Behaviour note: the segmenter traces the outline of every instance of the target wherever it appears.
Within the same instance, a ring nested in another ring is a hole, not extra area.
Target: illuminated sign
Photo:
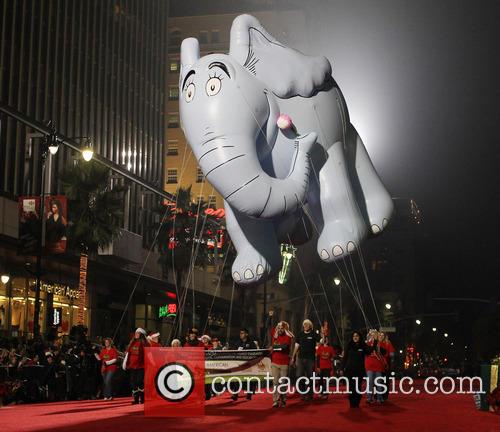
[[[280,269],[278,280],[280,284],[285,284],[289,279],[292,266],[292,261],[295,257],[295,253],[297,249],[293,246],[288,244],[281,244],[282,266],[281,271]]]
[[[53,317],[52,324],[57,326],[62,324],[62,308],[58,307],[60,308],[54,308],[53,311]]]
[[[177,304],[173,303],[165,305],[159,307],[159,318],[170,317],[175,317],[177,312]]]
[[[88,256],[82,253],[80,256],[80,264],[79,287],[79,291],[78,304],[79,308],[78,313],[78,324],[84,324],[84,309],[86,301],[87,272],[88,262]]]
[[[78,299],[80,295],[78,289],[73,289],[68,286],[64,285],[47,283],[45,282],[41,282],[41,291],[58,296],[65,296],[69,298]],[[30,281],[30,289],[33,290],[35,289],[36,281]]]

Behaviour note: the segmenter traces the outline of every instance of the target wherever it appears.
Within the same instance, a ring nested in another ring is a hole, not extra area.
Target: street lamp
[[[447,337],[449,336],[448,333],[444,333],[444,337],[448,338]]]
[[[59,144],[55,135],[56,134],[51,134],[48,138],[48,149],[50,154],[52,155],[56,155],[58,151],[59,145]]]
[[[333,279],[335,285],[337,286],[340,285],[341,281],[340,278],[336,277]]]
[[[0,278],[0,279],[3,284],[7,284],[9,282],[10,278],[11,277],[7,274],[2,274]]]
[[[85,161],[88,162],[93,158],[93,153],[92,144],[90,139],[88,139],[85,146],[82,151],[82,156]]]
[[[421,325],[422,324],[421,320],[418,319],[415,321],[417,325]]]
[[[435,328],[434,326],[432,329],[433,332],[436,332],[437,330],[436,326]]]
[[[386,309],[389,310],[393,307],[392,306],[390,303],[386,303],[385,306]]]

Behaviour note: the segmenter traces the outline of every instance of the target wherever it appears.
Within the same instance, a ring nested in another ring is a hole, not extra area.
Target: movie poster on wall
[[[18,200],[19,224],[19,231],[18,254],[21,255],[36,255],[38,250],[40,231],[41,226],[39,216],[39,208],[40,198],[36,196],[21,196]]]
[[[45,196],[44,214],[45,218],[45,253],[50,254],[60,254],[65,253],[67,241],[67,199],[65,196],[55,195],[53,196]]]

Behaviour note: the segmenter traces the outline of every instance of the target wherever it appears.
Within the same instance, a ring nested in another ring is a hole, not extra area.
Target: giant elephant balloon
[[[278,43],[253,16],[241,15],[232,24],[229,55],[213,54],[200,58],[198,41],[193,38],[185,39],[181,44],[180,114],[183,130],[204,175],[224,198],[228,231],[238,253],[232,267],[233,278],[239,285],[265,281],[281,267],[280,242],[291,242],[297,227],[317,233],[317,251],[322,261],[331,262],[352,252],[369,233],[377,234],[385,228],[393,210],[392,200],[373,167],[362,141],[350,121],[345,101],[331,74],[330,62],[324,57],[311,57]],[[281,130],[276,123],[281,113],[285,113],[292,119],[294,127]]]

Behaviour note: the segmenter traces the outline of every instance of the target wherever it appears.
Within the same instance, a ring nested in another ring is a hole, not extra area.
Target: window
[[[211,42],[215,44],[220,42],[220,35],[219,30],[212,30],[211,33]]]
[[[169,115],[168,124],[168,128],[178,128],[179,126],[179,117],[178,113],[170,113]]]
[[[208,42],[208,31],[201,31],[200,30],[198,39],[200,44],[207,44]]]
[[[177,170],[176,168],[174,169],[167,169],[167,184],[172,184],[177,183]]]
[[[180,31],[181,30],[173,30],[170,34],[170,46],[174,48],[180,48],[181,43],[182,39],[182,35]]]
[[[170,61],[170,72],[178,72],[179,70],[179,61],[175,60],[171,60],[173,61]]]
[[[171,86],[169,89],[169,100],[171,101],[175,101],[179,99],[179,90],[178,86]]]
[[[178,140],[168,140],[167,147],[167,156],[173,156],[178,155],[178,151],[179,147],[178,144]]]
[[[216,208],[216,196],[214,195],[209,195],[208,200],[208,207],[212,208]]]
[[[202,195],[198,195],[200,196],[197,196],[196,202],[196,206],[197,204],[198,206],[204,202],[204,197]]]
[[[197,183],[201,183],[204,182],[204,175],[201,169],[199,168],[197,168],[197,174],[196,181]]]

